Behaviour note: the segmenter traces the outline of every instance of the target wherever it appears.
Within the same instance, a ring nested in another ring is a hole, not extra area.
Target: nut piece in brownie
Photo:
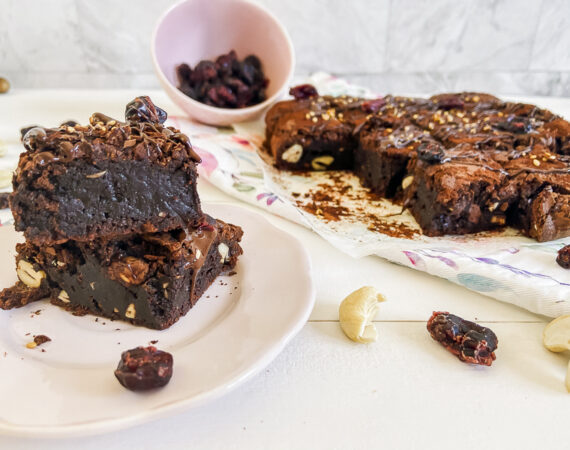
[[[28,242],[17,246],[18,275],[21,281],[13,288],[5,289],[0,295],[0,307],[7,308],[21,306],[27,302],[50,296],[51,302],[78,314],[88,313],[125,321],[155,329],[164,329],[172,325],[191,308],[220,273],[233,269],[242,250],[239,244],[242,234],[242,228],[205,216],[204,222],[197,228],[178,229],[167,232],[136,234],[109,240],[96,239],[90,242],[68,241],[62,244],[38,245]],[[19,305],[10,300],[15,288],[28,293],[19,296],[25,300]]]
[[[91,116],[89,125],[65,125],[52,129],[37,127],[28,130],[22,140],[27,152],[22,153],[13,180],[11,203],[16,229],[23,232],[28,240],[35,243],[60,243],[67,240],[88,241],[97,237],[110,237],[130,233],[165,231],[188,225],[197,225],[202,216],[196,185],[198,156],[193,150],[187,137],[174,128],[165,126],[166,113],[154,105],[148,97],[138,97],[127,105],[124,124],[98,113]]]

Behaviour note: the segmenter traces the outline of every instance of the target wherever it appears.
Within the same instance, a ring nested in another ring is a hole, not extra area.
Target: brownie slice
[[[540,241],[546,241],[563,237],[570,235],[570,156],[556,154],[550,152],[548,147],[540,143],[522,151],[513,151],[506,155],[502,153],[497,153],[493,156],[499,161],[509,177],[502,187],[499,195],[509,200],[508,223],[520,229],[526,234]]]
[[[163,232],[135,235],[108,240],[97,239],[90,242],[68,241],[62,244],[38,245],[28,242],[17,246],[18,275],[21,281],[14,287],[6,289],[0,294],[0,307],[6,309],[19,306],[49,295],[52,303],[63,307],[76,314],[90,313],[155,329],[165,329],[172,325],[191,308],[220,273],[233,269],[242,250],[239,243],[243,233],[239,227],[205,216],[205,220],[198,228],[184,228]],[[19,298],[25,300],[17,304]]]
[[[490,229],[506,224],[506,208],[502,206],[505,201],[497,194],[507,176],[501,165],[485,152],[481,152],[469,144],[464,144],[451,149],[446,149],[440,144],[429,144],[419,147],[416,158],[410,162],[412,180],[406,192],[405,204],[421,227],[424,234],[431,236],[441,236],[445,234],[466,234]]]
[[[148,97],[139,97],[128,104],[126,110],[126,122],[122,123],[97,113],[90,117],[90,125],[65,125],[52,129],[36,127],[28,130],[23,138],[23,143],[27,151],[21,154],[17,170],[14,176],[11,204],[16,230],[24,232],[26,239],[37,244],[50,243],[61,243],[67,240],[89,241],[97,237],[111,237],[129,233],[166,231],[180,227],[197,225],[202,216],[196,185],[198,156],[193,150],[187,137],[174,128],[163,126],[167,114],[154,105]]]
[[[374,192],[386,198],[394,198],[403,188],[407,187],[404,181],[407,171],[407,167],[410,159],[414,154],[421,143],[436,142],[425,131],[411,124],[399,126],[385,121],[380,116],[369,122],[360,132],[358,145],[355,151],[354,171],[364,185],[368,187]],[[393,126],[399,127],[393,130]]]

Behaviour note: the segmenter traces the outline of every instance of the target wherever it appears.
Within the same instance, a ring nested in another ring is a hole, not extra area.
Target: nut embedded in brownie
[[[182,228],[164,232],[131,235],[109,239],[98,239],[88,242],[68,241],[62,244],[38,245],[28,242],[17,246],[18,275],[21,281],[13,288],[5,289],[0,295],[0,307],[5,309],[21,306],[29,302],[50,296],[51,302],[77,314],[90,313],[156,329],[163,329],[172,325],[192,307],[219,274],[233,269],[242,250],[239,244],[243,232],[239,227],[205,216],[205,221],[196,228]],[[22,293],[17,297],[13,296],[15,290]],[[17,298],[22,299],[21,304],[16,303]]]
[[[111,237],[127,233],[164,231],[179,227],[198,224],[202,216],[196,185],[198,156],[193,150],[187,137],[174,128],[165,126],[166,113],[154,105],[148,97],[138,97],[126,106],[126,122],[122,123],[97,112],[91,116],[89,125],[65,125],[52,129],[37,127],[28,130],[22,140],[27,152],[22,153],[13,181],[14,191],[10,199],[17,231],[23,231],[27,239],[37,244],[63,242],[69,239],[84,241],[103,236]]]

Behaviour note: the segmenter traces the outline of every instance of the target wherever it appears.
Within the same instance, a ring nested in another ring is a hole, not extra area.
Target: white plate
[[[235,275],[220,277],[192,310],[169,330],[157,331],[92,316],[76,317],[44,301],[33,303],[23,308],[0,312],[0,433],[17,435],[52,436],[85,435],[116,430],[197,406],[228,392],[267,366],[306,322],[314,303],[315,289],[311,279],[310,260],[305,250],[296,239],[271,225],[261,216],[232,205],[204,205],[204,210],[213,216],[241,226],[244,230],[243,246],[244,252],[238,263]],[[175,373],[167,387],[148,393],[131,393],[118,383],[113,373],[123,350],[145,344],[158,339],[157,348],[173,353]],[[12,247],[22,238],[10,227],[0,228],[0,289],[9,286],[16,280]],[[34,349],[24,347],[37,334],[46,334],[52,341]]]

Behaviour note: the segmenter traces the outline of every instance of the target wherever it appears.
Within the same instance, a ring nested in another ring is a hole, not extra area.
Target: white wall
[[[464,89],[483,90],[506,94],[528,94],[570,96],[570,0],[258,0],[276,14],[288,28],[295,44],[298,62],[297,73],[302,74],[317,70],[325,70],[369,86],[379,92],[429,92]],[[0,0],[0,75],[7,76],[15,87],[158,87],[153,74],[148,50],[151,31],[156,17],[176,0]]]

